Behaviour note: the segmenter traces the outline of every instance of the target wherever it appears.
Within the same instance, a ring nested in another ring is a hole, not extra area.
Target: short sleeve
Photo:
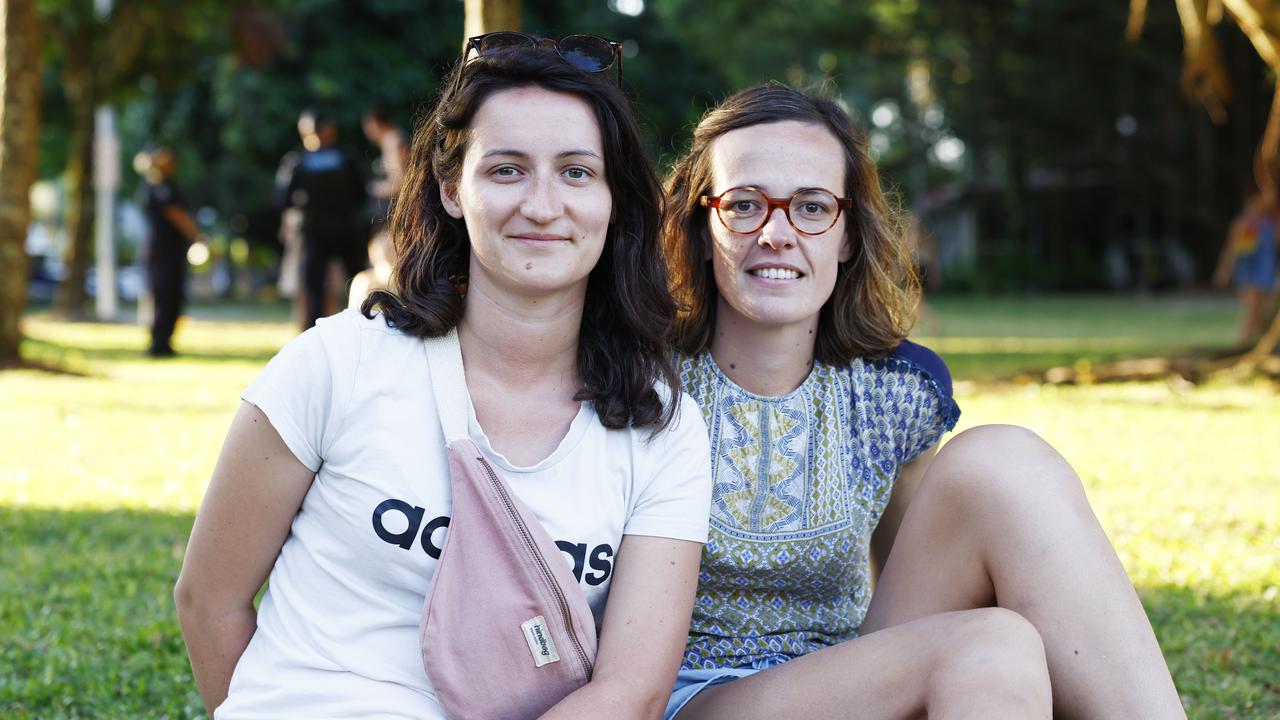
[[[912,461],[938,442],[944,434],[954,428],[960,416],[960,409],[953,396],[951,375],[945,362],[933,350],[905,340],[885,361],[887,371],[899,376],[897,384],[899,396],[893,406],[896,414],[893,434],[899,462],[904,463]]]
[[[623,535],[641,535],[671,538],[706,543],[711,499],[710,447],[706,426],[697,404],[687,395],[680,393],[677,416],[669,427],[647,442],[643,438],[647,433],[642,430],[633,430],[642,437],[643,462],[637,482],[635,500],[623,530]]]
[[[329,445],[337,431],[353,385],[359,351],[359,332],[354,323],[355,313],[347,311],[336,316],[319,320],[317,325],[293,340],[280,351],[242,394],[242,399],[259,408],[267,417],[286,445],[302,464],[314,472],[319,470]]]

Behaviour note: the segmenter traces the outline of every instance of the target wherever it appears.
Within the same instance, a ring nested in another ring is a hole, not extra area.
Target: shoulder
[[[931,397],[940,402],[942,407],[949,408],[947,415],[958,417],[959,412],[953,396],[952,376],[946,364],[938,354],[928,348],[913,342],[905,340],[885,357],[875,360],[863,361],[855,360],[851,368],[855,378],[861,378],[868,389],[892,389],[897,402],[921,400]]]
[[[935,352],[929,348],[905,339],[901,344],[880,362],[886,365],[894,365],[920,373],[938,386],[944,396],[949,397],[953,394],[951,373],[944,360]]]
[[[348,308],[334,315],[319,319],[316,326],[317,331],[327,338],[339,340],[368,335],[386,342],[420,342],[400,329],[390,326],[381,312],[375,312],[367,318],[359,309]]]
[[[415,364],[425,360],[421,341],[386,325],[380,314],[368,319],[358,311],[349,309],[328,317],[319,319],[314,327],[306,331],[283,348],[274,361],[283,367],[276,380],[290,384],[301,383],[305,385],[316,380],[318,373],[326,372],[337,396],[345,397],[367,391],[371,387],[380,386],[386,381],[395,381],[414,372]]]
[[[303,335],[315,335],[315,341],[322,346],[328,355],[364,355],[371,358],[384,357],[398,347],[408,347],[422,342],[398,329],[388,326],[382,314],[377,312],[371,317],[365,317],[358,309],[346,309],[334,315],[319,319],[315,327]]]

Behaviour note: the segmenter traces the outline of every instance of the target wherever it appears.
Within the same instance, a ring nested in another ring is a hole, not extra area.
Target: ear
[[[462,219],[463,215],[462,209],[457,197],[457,188],[456,184],[450,183],[442,183],[439,189],[441,202],[447,214],[456,219]]]

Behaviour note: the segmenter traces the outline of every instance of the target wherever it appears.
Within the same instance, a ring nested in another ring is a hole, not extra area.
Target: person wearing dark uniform
[[[146,254],[148,284],[154,303],[150,345],[147,353],[154,357],[174,356],[171,339],[184,304],[187,272],[187,253],[191,244],[203,236],[186,208],[184,198],[172,179],[177,166],[174,154],[167,148],[160,148],[143,157],[141,162],[146,182],[144,207],[149,226],[148,247]]]
[[[301,209],[303,246],[302,275],[305,306],[303,329],[311,328],[317,319],[325,314],[327,272],[330,261],[335,258],[342,262],[347,282],[367,267],[366,233],[360,223],[366,200],[365,182],[360,166],[350,153],[337,145],[337,129],[333,121],[315,113],[307,112],[298,120],[304,148],[289,173],[289,180],[285,190],[285,205]]]

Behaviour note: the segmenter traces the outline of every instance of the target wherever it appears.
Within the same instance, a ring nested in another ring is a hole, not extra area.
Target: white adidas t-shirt
[[[234,671],[228,699],[215,711],[218,720],[249,718],[444,718],[423,670],[418,640],[420,614],[451,513],[447,457],[421,341],[387,327],[379,315],[371,320],[350,309],[320,323],[283,348],[242,396],[262,410],[299,461],[317,472],[270,575],[269,586],[259,608],[257,629]],[[470,436],[556,540],[600,623],[621,536],[646,535],[705,542],[710,501],[709,447],[705,425],[695,402],[681,393],[678,420],[650,441],[648,429],[607,430],[586,402],[557,449],[534,467],[515,467],[494,451],[472,415]]]

